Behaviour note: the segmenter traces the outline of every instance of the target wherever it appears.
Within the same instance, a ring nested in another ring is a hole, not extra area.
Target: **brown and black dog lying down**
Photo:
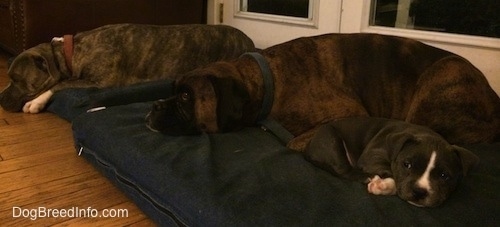
[[[25,51],[15,58],[8,72],[12,83],[0,93],[0,104],[5,110],[14,112],[22,110],[31,113],[37,113],[42,110],[54,92],[67,88],[108,87],[124,86],[141,82],[171,78],[212,62],[233,59],[245,52],[254,50],[254,45],[251,39],[239,30],[228,26],[218,25],[178,25],[164,26],[129,24],[118,24],[105,26],[92,30],[63,38],[55,39],[50,43],[41,44]]]
[[[482,73],[464,58],[410,39],[372,34],[329,34],[313,37],[299,38],[261,51],[274,77],[274,91],[265,91],[262,73],[256,60],[249,55],[230,62],[218,62],[190,72],[176,81],[176,97],[156,102],[146,121],[151,129],[173,135],[182,135],[202,132],[213,133],[233,131],[245,126],[254,125],[261,109],[266,92],[274,92],[272,108],[268,117],[273,118],[296,137],[287,144],[289,148],[302,151],[319,126],[336,119],[359,116],[368,116],[395,119],[429,127],[440,134],[451,144],[487,142],[498,140],[500,131],[500,99],[490,86]]]

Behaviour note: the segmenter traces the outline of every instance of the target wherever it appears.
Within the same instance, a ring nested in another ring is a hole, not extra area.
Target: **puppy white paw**
[[[375,195],[395,195],[396,193],[396,186],[395,182],[393,178],[387,178],[383,179],[381,178],[377,175],[374,176],[374,177],[370,179],[370,181],[367,186],[368,192]]]

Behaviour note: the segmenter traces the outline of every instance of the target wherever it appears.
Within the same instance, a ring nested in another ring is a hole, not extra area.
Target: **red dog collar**
[[[66,63],[66,65],[71,74],[73,73],[72,65],[73,51],[73,35],[64,35],[63,38],[63,48],[64,56]]]

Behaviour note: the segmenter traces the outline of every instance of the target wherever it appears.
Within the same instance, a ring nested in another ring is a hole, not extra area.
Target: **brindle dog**
[[[272,108],[269,115],[296,137],[287,144],[291,149],[302,150],[320,125],[336,119],[359,116],[369,116],[403,120],[412,123],[427,126],[439,133],[452,144],[459,144],[498,141],[500,130],[500,99],[490,86],[482,73],[467,60],[452,53],[410,39],[372,34],[329,34],[313,37],[300,38],[265,49],[261,53],[267,61],[274,76],[274,96]],[[181,135],[201,132],[212,133],[232,131],[245,126],[254,125],[265,95],[262,73],[256,61],[250,57],[242,57],[235,61],[215,63],[203,68],[194,70],[176,81],[176,96],[156,103],[147,120],[150,128],[173,135]]]
[[[23,109],[24,112],[37,113],[42,110],[54,92],[67,88],[106,87],[124,86],[141,82],[170,78],[174,79],[178,75],[215,61],[233,59],[245,52],[254,50],[254,45],[251,39],[237,29],[227,26],[219,25],[215,26],[207,25],[178,25],[164,26],[129,24],[118,24],[105,26],[89,31],[76,34],[72,40],[55,39],[50,43],[44,43],[25,51],[15,58],[8,72],[12,83],[0,93],[0,104],[5,110],[15,112]],[[71,48],[66,50],[66,45],[71,42]]]

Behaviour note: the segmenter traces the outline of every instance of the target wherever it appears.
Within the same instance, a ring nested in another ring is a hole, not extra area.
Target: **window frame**
[[[363,0],[363,6],[361,32],[366,33],[375,33],[389,35],[402,36],[419,40],[439,43],[454,44],[486,48],[496,49],[500,50],[500,38],[487,37],[470,35],[458,34],[441,32],[417,30],[398,28],[369,25],[374,16],[373,11],[375,4],[371,5],[377,0]]]

